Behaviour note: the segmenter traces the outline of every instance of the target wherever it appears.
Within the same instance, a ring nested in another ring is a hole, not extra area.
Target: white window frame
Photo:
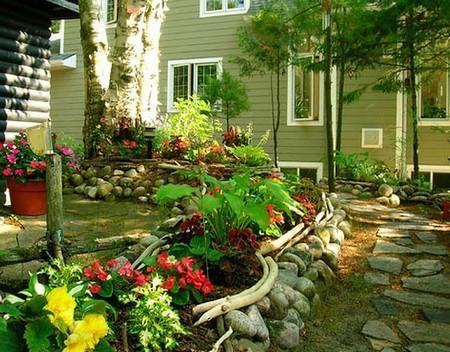
[[[297,169],[297,176],[300,176],[300,169],[316,169],[317,171],[316,177],[318,183],[323,177],[323,163],[319,162],[296,162],[284,161],[280,161],[279,163],[279,167],[280,169],[285,168],[290,168]]]
[[[323,126],[324,122],[323,117],[324,113],[323,110],[324,108],[323,103],[324,89],[323,78],[324,80],[323,72],[319,72],[319,116],[318,120],[314,120],[312,116],[307,119],[299,119],[295,118],[295,73],[296,67],[291,64],[288,68],[288,85],[287,104],[287,126]],[[315,54],[311,52],[303,53],[298,56],[301,58],[306,58],[311,56],[314,60]],[[314,85],[311,85],[312,93],[311,97],[314,97]],[[310,104],[314,104],[313,100]]]
[[[430,186],[432,190],[434,186],[433,183],[433,179],[434,173],[450,173],[450,168],[449,166],[441,165],[419,165],[419,173],[430,173]],[[410,164],[408,165],[407,166],[407,173],[410,178],[411,178],[414,170],[414,166]]]
[[[222,75],[223,67],[222,68],[223,61],[223,57],[214,57],[212,58],[198,58],[194,59],[172,60],[168,60],[168,64],[167,99],[167,112],[177,112],[174,103],[173,89],[174,67],[186,65],[194,65],[194,72],[192,72],[193,85],[194,89],[192,94],[197,94],[197,81],[198,79],[197,74],[199,65],[216,64],[217,66],[217,74],[219,79]]]
[[[419,113],[419,117],[418,122],[419,126],[450,126],[450,97],[449,99],[450,93],[449,89],[450,87],[450,82],[449,78],[450,72],[448,69],[447,71],[446,80],[447,90],[446,105],[446,109],[447,119],[432,119],[428,118],[424,119],[421,118],[422,110],[422,89],[420,88],[418,89],[417,100],[417,109]],[[421,79],[420,75],[416,78],[420,86]]]
[[[114,16],[113,20],[109,21],[107,21],[107,8],[108,0],[102,0],[101,5],[101,18],[103,22],[104,22],[107,28],[114,27],[115,27],[117,23],[118,13],[118,0],[113,0],[114,2]]]
[[[59,53],[59,54],[63,54],[64,52],[64,48],[65,30],[65,20],[60,20],[60,28],[58,33],[52,33],[49,41],[60,40]]]
[[[383,128],[362,128],[361,133],[361,146],[362,148],[373,149],[382,149],[383,147]],[[365,132],[378,132],[378,138],[380,142],[379,144],[367,144],[365,140]]]
[[[211,11],[207,11],[207,0],[200,0],[200,16],[201,18],[218,16],[230,15],[243,14],[247,13],[250,7],[250,0],[244,0],[244,8],[229,9],[227,8],[228,4],[228,0],[222,0],[222,9],[220,10]]]

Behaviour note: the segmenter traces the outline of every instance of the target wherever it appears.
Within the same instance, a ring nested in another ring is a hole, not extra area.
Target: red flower
[[[214,286],[212,284],[209,280],[206,280],[203,284],[201,291],[204,295],[208,295],[210,293],[214,290]]]
[[[158,270],[156,266],[150,266],[152,267],[147,267],[147,272],[152,273],[154,273]]]
[[[118,259],[113,259],[109,261],[106,264],[107,267],[111,269],[117,267],[120,263]]]
[[[270,224],[271,226],[276,224],[279,223],[283,223],[284,221],[284,219],[282,213],[275,210],[274,206],[272,204],[268,204],[266,207],[267,212],[268,212],[270,220]]]
[[[19,170],[15,170],[14,175],[17,176],[23,176],[24,172],[22,169],[17,169]]]
[[[98,294],[101,290],[102,289],[100,285],[95,284],[91,286],[90,285],[90,289],[89,287],[91,293],[94,294]]]
[[[134,270],[131,268],[131,264],[128,260],[118,271],[119,275],[128,279],[132,279],[134,276]]]
[[[135,141],[131,141],[129,145],[130,148],[132,149],[136,149],[137,147],[137,143]]]
[[[13,172],[13,170],[9,168],[7,168],[3,170],[3,175],[9,177],[7,176],[12,176]]]
[[[100,263],[99,261],[94,261],[90,267],[84,269],[84,274],[89,280],[93,280],[96,278],[101,282],[105,281],[109,278],[109,274],[103,270],[103,268]]]
[[[169,261],[169,254],[166,252],[162,252],[158,257],[157,261],[158,265],[163,271],[167,271],[173,268],[175,263],[176,262],[173,262]]]
[[[257,241],[257,236],[253,232],[252,228],[247,228],[243,229],[230,229],[227,236],[228,242],[231,246],[237,249],[243,249],[248,248],[259,249],[259,244]]]
[[[184,289],[187,285],[186,278],[183,277],[179,279],[178,282],[178,286],[182,289]]]
[[[175,281],[175,277],[171,275],[166,280],[162,285],[163,288],[169,291],[171,291],[174,287]]]
[[[145,285],[145,284],[149,279],[149,277],[143,274],[138,271],[135,271],[135,273],[134,284],[137,286],[141,286]]]

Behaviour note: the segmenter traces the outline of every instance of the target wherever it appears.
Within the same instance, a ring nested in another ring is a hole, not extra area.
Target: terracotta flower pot
[[[11,178],[7,178],[7,187],[9,188],[11,201],[11,210],[14,215],[35,216],[46,214],[47,210],[47,205],[46,182],[43,180],[30,180],[26,183],[18,182]]]

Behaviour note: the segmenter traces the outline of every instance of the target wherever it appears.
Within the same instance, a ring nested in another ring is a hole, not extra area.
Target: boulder
[[[90,187],[90,188],[87,194],[89,198],[94,199],[96,199],[98,190],[98,187]]]
[[[155,187],[159,187],[165,184],[166,184],[166,180],[162,178],[155,180],[154,185]]]
[[[312,268],[310,267],[305,273],[303,277],[304,277],[314,282],[315,281],[319,278],[319,274],[317,270],[318,269]]]
[[[325,262],[321,260],[317,260],[310,266],[313,268],[317,269],[319,275],[324,281],[327,286],[331,286],[335,280],[336,278],[335,274]]]
[[[124,171],[117,169],[113,171],[113,176],[122,176],[124,175]]]
[[[424,196],[412,196],[408,199],[411,201],[418,202],[426,202],[428,201],[428,197]]]
[[[270,309],[268,312],[264,313],[271,318],[281,320],[287,315],[287,311],[289,306],[289,302],[285,294],[281,290],[277,288],[273,288],[270,292],[268,296],[270,300]]]
[[[92,177],[96,176],[96,172],[95,168],[91,167],[87,168],[89,169],[83,171],[82,174],[85,179],[88,179]]]
[[[98,169],[97,176],[101,178],[102,178],[111,174],[112,170],[112,169],[110,165],[107,165],[105,166],[99,170]]]
[[[133,185],[133,179],[128,177],[122,177],[119,181],[119,185],[123,187],[129,187]]]
[[[98,182],[98,178],[93,176],[94,177],[90,177],[87,181],[87,184],[90,186],[96,186]]]
[[[148,203],[148,197],[144,196],[140,196],[139,198],[138,196],[138,201],[139,203],[143,203],[144,205],[144,203]]]
[[[278,268],[282,270],[286,270],[291,271],[296,275],[298,275],[298,267],[295,263],[291,262],[278,262]]]
[[[170,212],[172,216],[176,216],[181,215],[184,213],[183,210],[176,206],[174,206],[171,210]]]
[[[300,277],[294,287],[294,289],[301,293],[309,299],[313,298],[316,292],[316,290],[313,282],[309,279],[305,277]]]
[[[132,196],[135,198],[138,198],[142,196],[145,196],[147,192],[144,186],[139,186],[132,192]]]
[[[338,256],[332,251],[328,249],[323,250],[322,259],[332,270],[337,270],[338,266]]]
[[[76,187],[82,185],[84,181],[83,177],[79,174],[72,174],[70,177],[70,183],[74,186]]]
[[[298,326],[300,330],[304,330],[303,329],[305,325],[299,313],[293,308],[289,308],[286,317],[282,320],[286,322],[292,323]]]
[[[124,191],[122,187],[120,186],[115,186],[114,188],[113,186],[112,192],[116,197],[120,197],[122,196]]]
[[[124,187],[123,193],[123,197],[127,198],[130,197],[133,191],[131,188],[127,187],[125,189]]]
[[[98,186],[97,196],[102,199],[104,198],[111,193],[114,187],[111,183],[107,182],[105,182]]]
[[[307,297],[300,293],[301,297],[301,298],[296,301],[292,306],[293,308],[297,310],[303,320],[305,320],[309,317],[311,310],[310,304],[308,299],[307,298]]]
[[[270,339],[280,348],[283,349],[290,349],[294,348],[299,345],[300,341],[299,327],[293,323],[282,321],[270,321],[269,324],[272,329],[270,330],[274,332]]]
[[[146,169],[144,165],[138,165],[136,169],[137,172],[141,174],[146,172]]]
[[[376,197],[376,201],[381,204],[387,206],[389,206],[390,202],[388,197],[384,196],[382,196],[377,198]]]
[[[142,182],[141,185],[142,186],[148,191],[146,192],[150,192],[153,186],[153,185],[152,181],[148,180],[146,180]]]
[[[309,250],[309,246],[305,243],[301,243],[297,244],[293,247],[287,249],[285,253],[292,253],[296,255],[302,259],[304,263],[308,266],[312,263],[313,259],[312,255]]]
[[[360,189],[356,188],[353,188],[351,192],[354,196],[358,196],[362,193]]]
[[[80,194],[84,194],[85,188],[86,188],[86,184],[84,183],[80,185],[76,187],[75,187],[74,191],[76,192],[74,193]]]
[[[271,306],[271,301],[269,297],[267,295],[260,300],[257,303],[256,301],[256,306],[257,306],[260,313],[264,314],[266,313],[270,310]]]
[[[246,314],[250,319],[253,324],[256,328],[257,329],[256,336],[259,340],[263,341],[269,338],[269,331],[259,310],[257,306],[253,304],[247,308]]]
[[[121,176],[112,176],[111,178],[110,176],[109,182],[113,184],[114,186],[118,185],[119,182],[121,178]]]
[[[323,245],[328,245],[326,244],[330,243],[330,232],[328,228],[324,227],[319,227],[319,226],[315,228],[315,235],[320,238],[323,243]]]
[[[129,169],[129,170],[125,172],[124,176],[127,177],[131,178],[135,178],[139,175],[138,174],[137,170],[133,168],[134,169]]]
[[[400,200],[399,196],[395,195],[397,194],[392,194],[389,198],[389,205],[392,207],[396,207],[400,206]]]
[[[344,237],[348,238],[351,237],[351,232],[352,232],[350,223],[349,222],[344,220],[338,226],[339,229],[344,233]]]
[[[224,316],[225,323],[227,327],[231,327],[234,331],[244,336],[252,337],[257,334],[257,328],[249,317],[244,313],[238,310],[233,310],[229,312]]]
[[[378,194],[383,197],[389,197],[393,194],[394,190],[393,189],[390,185],[386,184],[382,184],[378,189]]]
[[[306,271],[307,267],[306,265],[301,258],[292,253],[285,253],[278,259],[281,261],[293,263],[297,266],[298,270],[297,274],[295,275],[304,275],[302,274]]]

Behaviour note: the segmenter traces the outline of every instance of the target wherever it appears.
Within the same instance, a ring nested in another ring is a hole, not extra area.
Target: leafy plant
[[[152,282],[140,287],[135,287],[131,291],[120,296],[119,299],[121,303],[128,307],[127,311],[127,318],[130,333],[137,337],[140,344],[145,352],[164,351],[169,351],[175,349],[178,344],[176,339],[178,335],[187,334],[181,323],[178,315],[171,307],[171,298],[163,288],[159,286],[160,282],[156,278]]]
[[[230,119],[238,117],[240,113],[248,110],[250,106],[249,103],[245,85],[239,79],[235,78],[227,71],[223,71],[220,78],[209,80],[205,88],[203,99],[208,102],[213,108],[213,113],[224,117],[226,121],[226,130],[230,130]]]
[[[177,113],[171,115],[163,121],[156,134],[154,144],[155,150],[159,151],[163,150],[164,144],[176,137],[182,138],[190,143],[192,149],[197,149],[206,145],[214,140],[214,133],[220,131],[221,127],[220,123],[216,120],[210,118],[211,112],[210,106],[204,101],[195,96],[189,99],[180,99],[175,105]]]
[[[148,265],[147,270],[153,278],[156,276],[163,279],[162,287],[168,291],[174,303],[178,305],[185,305],[189,303],[192,298],[198,303],[203,302],[203,296],[211,293],[215,288],[201,269],[196,261],[192,257],[186,256],[182,257],[178,260],[175,256],[170,255],[166,252],[163,252],[157,256],[151,256],[144,259],[143,263]]]
[[[270,156],[266,153],[264,149],[260,146],[244,145],[246,146],[241,146],[235,147],[230,149],[231,154],[233,155],[238,163],[253,167],[262,166],[268,164],[271,160]]]

